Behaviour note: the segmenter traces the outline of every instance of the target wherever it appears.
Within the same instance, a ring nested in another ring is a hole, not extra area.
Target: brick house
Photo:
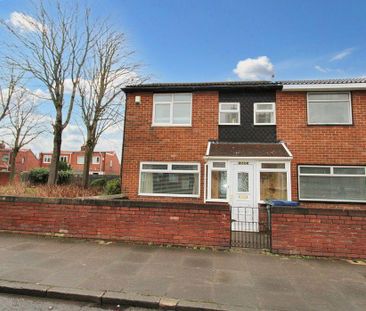
[[[92,158],[92,162],[90,166],[90,174],[95,175],[120,175],[120,163],[116,152],[112,151],[95,151]],[[61,151],[60,161],[68,163],[76,174],[82,174],[84,163],[84,151],[82,146],[81,151]],[[47,167],[51,164],[52,153],[50,152],[41,152],[39,162],[39,167]]]
[[[366,193],[366,79],[348,79],[344,80],[321,80],[268,82],[264,81],[208,83],[162,83],[127,86],[124,90],[127,95],[122,163],[122,191],[130,199],[178,202],[228,202],[234,210],[239,207],[251,221],[259,217],[255,209],[259,204],[271,199],[300,201],[302,205],[317,207],[356,208],[365,209]]]
[[[18,154],[16,158],[16,172],[19,173],[26,171],[29,171],[39,165],[39,161],[33,152],[29,149],[21,149]],[[12,154],[12,149],[6,147],[4,143],[0,142],[0,171],[6,172],[10,171],[10,161]]]

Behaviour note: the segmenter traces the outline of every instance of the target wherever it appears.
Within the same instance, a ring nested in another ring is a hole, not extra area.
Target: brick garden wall
[[[119,201],[93,200],[64,199],[23,198],[17,197],[0,197],[0,230],[5,231],[44,235],[61,235],[66,237],[89,238],[108,239],[146,243],[182,245],[195,245],[221,247],[230,247],[230,213],[229,206],[222,204],[191,204],[187,203],[179,204],[151,202],[143,202],[123,200]]]
[[[6,185],[9,181],[9,179],[10,173],[8,172],[0,172],[0,186]]]
[[[272,210],[272,251],[276,253],[302,255],[327,256],[345,258],[366,258],[366,211],[362,210],[313,209],[313,208],[273,207]]]

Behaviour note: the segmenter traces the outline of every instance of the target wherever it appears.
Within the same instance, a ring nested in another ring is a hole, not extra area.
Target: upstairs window
[[[43,163],[51,163],[51,155],[44,155],[43,158]]]
[[[153,103],[153,126],[191,126],[192,112],[192,94],[188,93],[177,93],[173,94],[154,94]]]
[[[83,165],[84,163],[84,156],[78,156],[77,159],[77,164],[79,165]]]
[[[60,158],[59,158],[61,162],[69,163],[68,162],[68,156],[60,156]]]
[[[307,93],[307,96],[308,124],[315,125],[343,125],[352,124],[352,118],[351,97],[349,92],[342,93],[331,93],[317,92]]]
[[[220,103],[219,106],[219,124],[222,125],[240,125],[240,103]]]
[[[93,156],[92,159],[92,164],[99,164],[100,162],[100,157],[98,156]]]
[[[276,124],[275,107],[275,103],[267,102],[269,103],[254,103],[254,125],[274,125]]]

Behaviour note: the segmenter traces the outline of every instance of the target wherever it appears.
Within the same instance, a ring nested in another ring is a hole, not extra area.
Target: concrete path
[[[43,285],[94,290],[106,290],[180,299],[202,302],[212,302],[229,306],[235,309],[248,310],[364,310],[366,303],[366,266],[352,264],[342,260],[292,258],[259,253],[254,251],[219,251],[145,246],[67,239],[49,238],[21,235],[12,235],[1,233],[0,238],[0,280],[36,283]]]

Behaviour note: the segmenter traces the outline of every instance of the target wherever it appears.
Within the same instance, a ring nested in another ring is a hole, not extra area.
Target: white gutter
[[[360,90],[366,90],[366,83],[341,83],[337,84],[306,84],[300,85],[297,84],[283,85],[283,91],[339,91]]]

